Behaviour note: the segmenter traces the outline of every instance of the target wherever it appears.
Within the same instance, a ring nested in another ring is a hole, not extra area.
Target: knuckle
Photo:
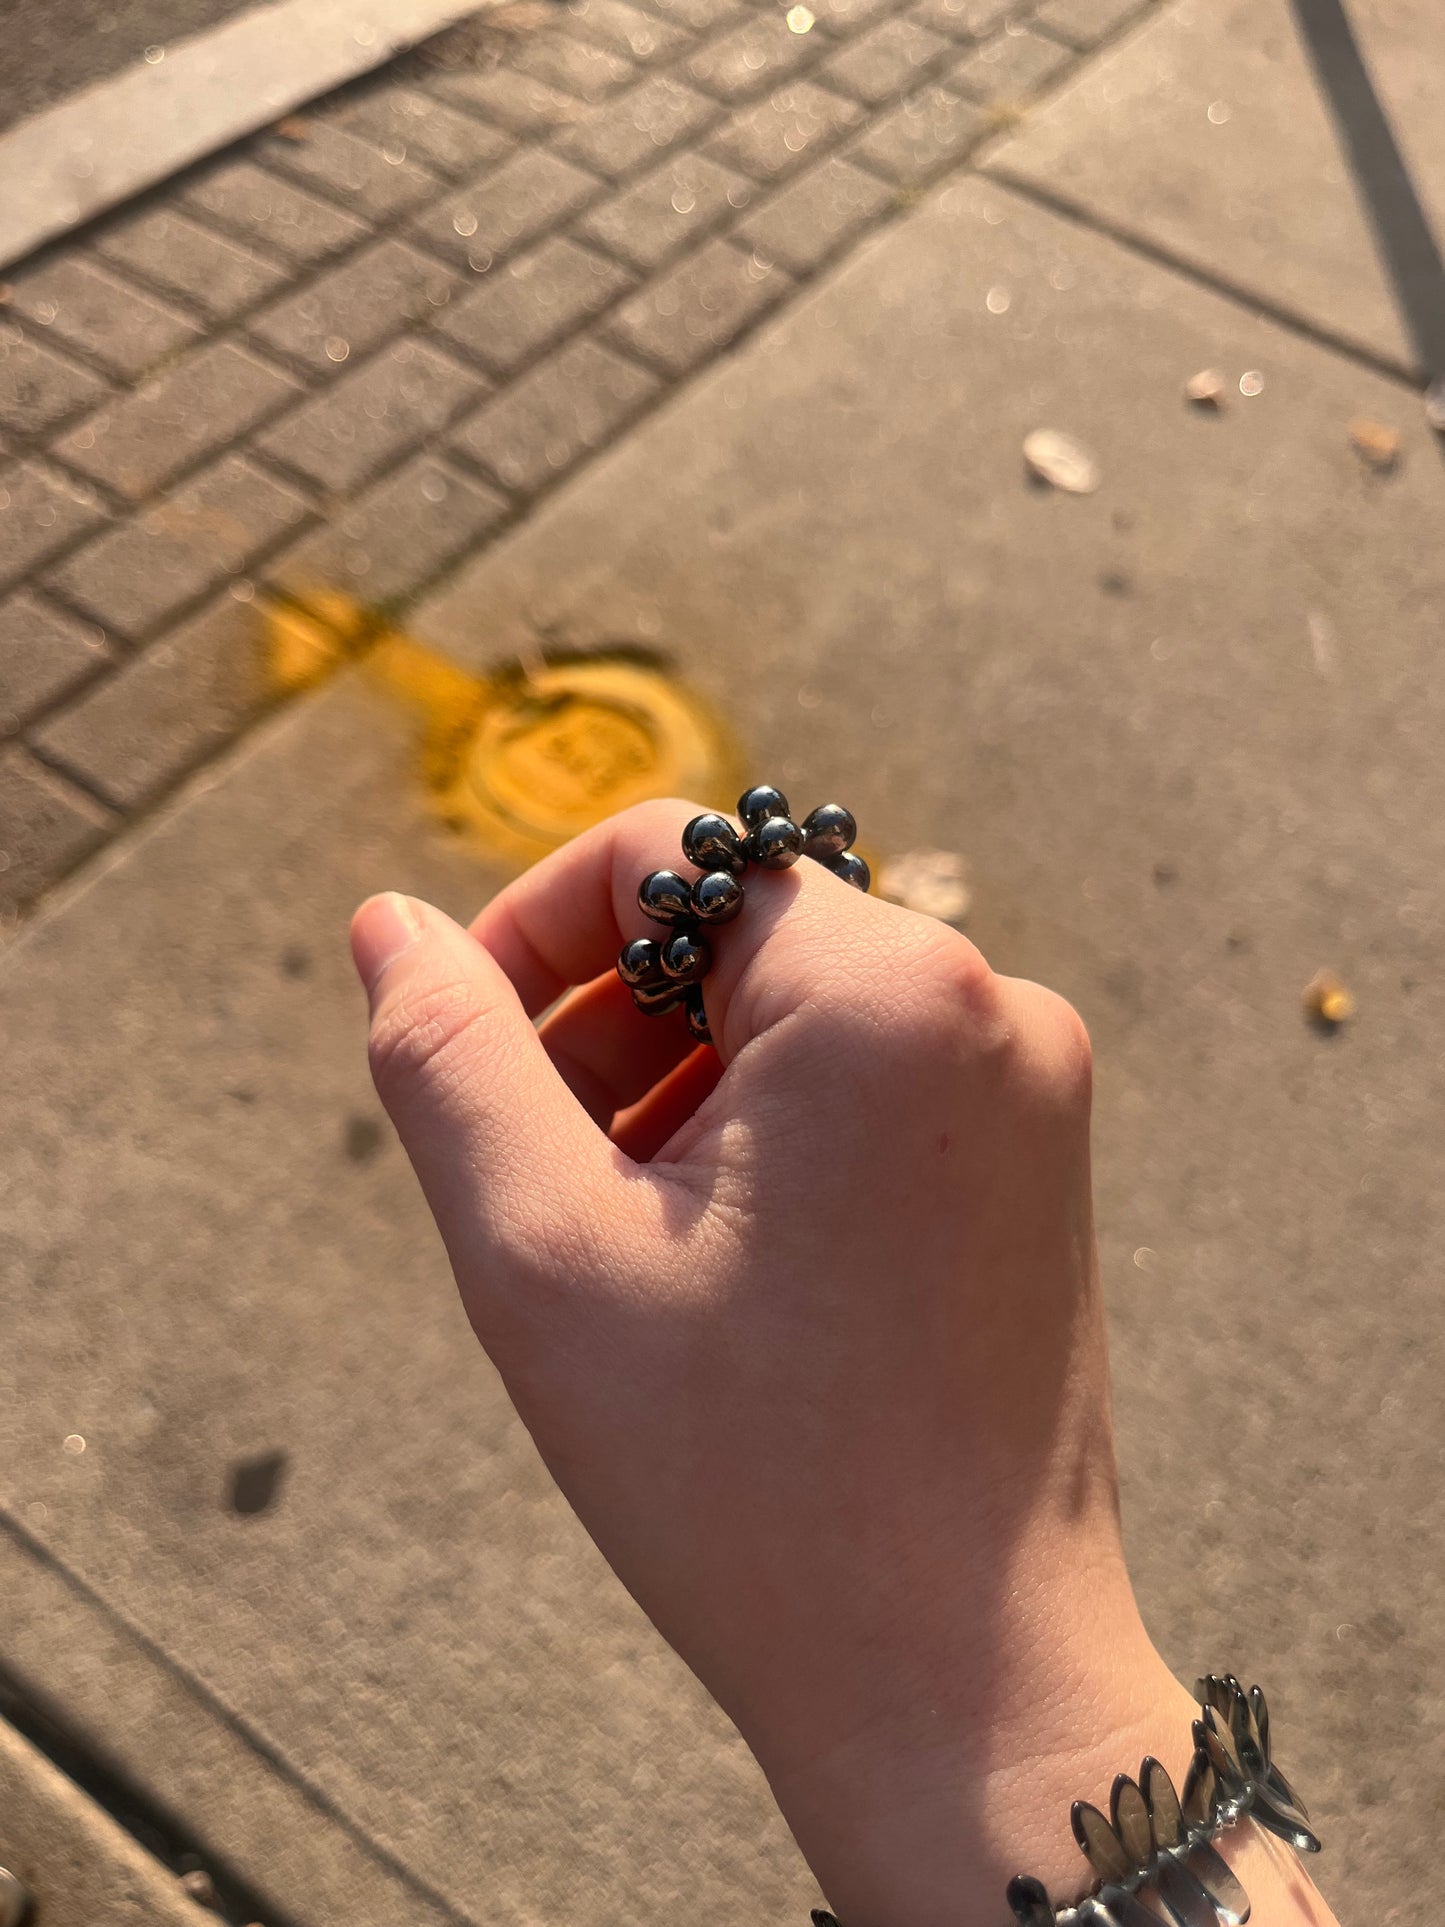
[[[370,1070],[378,1092],[387,1104],[403,1101],[410,1092],[424,1085],[433,1088],[452,1079],[457,1061],[463,1057],[485,1016],[472,984],[458,981],[408,989],[382,1007],[373,1024],[369,1041]]]

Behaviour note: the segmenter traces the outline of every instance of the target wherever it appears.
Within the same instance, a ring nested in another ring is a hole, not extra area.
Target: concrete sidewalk
[[[1180,1675],[1225,1663],[1270,1688],[1282,1756],[1327,1833],[1322,1883],[1342,1919],[1412,1920],[1428,1884],[1429,1794],[1445,1766],[1432,1656],[1445,1633],[1437,1583],[1441,1031],[1440,531],[1445,471],[1421,414],[1414,357],[1284,10],[1193,2],[1139,18],[975,167],[956,73],[982,51],[950,42],[914,104],[865,106],[843,54],[901,45],[877,6],[816,47],[855,87],[802,203],[766,202],[744,134],[824,79],[763,81],[763,105],[722,106],[718,72],[746,75],[758,12],[738,13],[741,53],[676,83],[711,101],[708,164],[754,181],[742,227],[647,267],[648,196],[570,156],[631,121],[577,97],[562,130],[498,133],[494,200],[446,200],[458,247],[572,223],[536,250],[591,251],[627,275],[574,340],[526,274],[448,299],[400,397],[320,375],[330,328],[356,327],[368,278],[308,322],[313,358],[261,354],[258,320],[220,344],[281,385],[205,476],[204,528],[274,516],[239,567],[257,599],[303,542],[337,564],[323,579],[398,597],[419,637],[459,662],[629,638],[660,648],[741,728],[757,770],[811,795],[844,788],[884,854],[943,841],[971,861],[974,935],[1001,967],[1045,977],[1080,1003],[1099,1050],[1099,1196],[1131,1554],[1152,1628]],[[114,496],[106,528],[43,577],[135,596],[134,652],[48,711],[10,762],[114,841],[103,859],[43,898],[0,957],[10,1050],[0,1127],[9,1145],[2,1636],[9,1664],[255,1893],[277,1923],[660,1918],[681,1905],[731,1921],[803,1918],[810,1884],[739,1742],[640,1619],[557,1500],[453,1301],[442,1258],[368,1088],[341,933],[358,895],[394,885],[469,911],[498,880],[440,827],[417,779],[413,721],[352,675],[269,717],[167,797],[167,786],[255,712],[207,705],[228,676],[253,675],[247,602],[213,580],[204,619],[153,613],[179,565],[119,567],[138,519]],[[574,51],[637,15],[590,0],[592,27],[518,45],[510,75],[428,69],[309,117],[391,142],[405,95],[441,130],[558,107],[560,82],[626,91],[647,81]],[[1103,478],[1088,498],[1031,487],[1019,449],[1038,426],[1082,436]],[[1445,147],[1425,96],[1384,89],[1424,196],[1445,204]],[[1355,14],[1381,73],[1409,69],[1425,19],[1400,0]],[[884,155],[925,183],[830,231],[825,211]],[[1322,963],[1351,983],[1360,1016],[1330,1038],[1304,1024],[1299,989]],[[1057,0],[993,56],[1118,23],[1117,9]],[[596,187],[528,230],[531,184],[570,168]],[[108,817],[80,786],[108,702],[116,722]],[[598,428],[581,402],[603,365],[646,379]],[[1350,439],[1361,418],[1400,431],[1394,468],[1371,467]],[[388,247],[447,253],[439,218],[406,210]],[[1220,410],[1191,409],[1182,384],[1206,365],[1228,378]],[[395,506],[425,464],[447,487],[400,526]],[[236,1509],[237,1469],[272,1464],[265,1505]],[[358,506],[325,521],[326,473],[350,476]],[[71,422],[43,446],[100,463]],[[156,461],[121,413],[116,458]],[[1295,105],[1287,128],[1261,118],[1272,91]],[[537,340],[502,372],[513,326]]]

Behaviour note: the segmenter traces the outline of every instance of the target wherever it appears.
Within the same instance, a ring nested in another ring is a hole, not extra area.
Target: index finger
[[[681,856],[681,830],[703,806],[677,798],[638,804],[583,833],[507,886],[478,916],[471,929],[510,978],[525,1008],[534,1018],[571,985],[588,982],[614,966],[622,944],[631,938],[660,932],[637,906],[640,880],[652,870],[677,868],[686,877],[695,873]],[[715,1038],[720,1044],[728,1007],[744,977],[785,917],[789,935],[782,952],[797,954],[798,944],[810,946],[815,958],[824,956],[853,920],[888,912],[888,907],[865,897],[809,859],[783,871],[749,870],[743,881],[748,900],[739,919],[706,932],[715,964],[704,985],[704,997]],[[775,984],[785,1006],[789,993],[784,975]],[[769,1022],[782,1011],[769,999]],[[769,953],[782,962],[777,944]]]

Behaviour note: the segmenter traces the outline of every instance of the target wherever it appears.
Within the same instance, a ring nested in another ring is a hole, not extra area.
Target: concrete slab
[[[11,265],[49,241],[346,81],[367,73],[401,51],[478,9],[475,0],[270,0],[220,24],[169,46],[157,44],[125,68],[37,112],[0,135],[0,177],[20,188],[0,200],[0,268]]]
[[[662,645],[738,719],[763,771],[814,797],[845,788],[880,851],[943,842],[975,862],[975,932],[1001,965],[1048,977],[1080,1002],[1100,1046],[1100,1201],[1132,1549],[1151,1623],[1181,1674],[1227,1662],[1271,1686],[1283,1756],[1334,1840],[1323,1880],[1341,1915],[1404,1922],[1430,1873],[1426,1802],[1445,1765],[1445,1713],[1431,1678],[1445,1623],[1437,1580],[1440,1206],[1431,1129],[1442,1099],[1440,682],[1435,668],[1443,475],[1405,392],[983,181],[950,185],[560,494],[421,614],[426,635],[477,661],[530,637]],[[9,1046],[0,1133],[13,1147],[0,1423],[5,1504],[99,1621],[118,1625],[312,1806],[309,1838],[361,1841],[451,1919],[802,1918],[809,1885],[739,1743],[638,1617],[560,1506],[469,1337],[400,1155],[374,1123],[342,938],[347,909],[364,890],[390,883],[466,911],[492,883],[427,822],[400,717],[346,684],[290,714],[0,957]],[[1034,492],[1019,447],[1037,425],[1067,428],[1095,447],[1105,483],[1088,499]],[[1207,420],[1180,401],[1180,381],[1205,363],[1264,372],[1264,392]],[[1350,980],[1362,1012],[1335,1040],[1305,1027],[1298,991],[1321,962]],[[1359,466],[1345,424],[1361,412],[1406,423],[1403,468],[1384,479]],[[245,1517],[227,1504],[237,1466],[285,1453],[273,1503]],[[267,1885],[299,1921],[336,1917],[294,1885],[290,1860]],[[251,1796],[197,1772],[208,1832]],[[263,1872],[257,1818],[237,1816],[239,1871]],[[27,1615],[27,1670],[64,1642]],[[153,1724],[114,1742],[143,1776]],[[383,1921],[374,1886],[351,1918]]]
[[[1096,61],[991,153],[987,166],[1000,177],[1028,184],[1193,266],[1222,284],[1405,370],[1421,371],[1420,327],[1444,342],[1445,278],[1427,251],[1412,263],[1415,288],[1404,303],[1434,306],[1436,319],[1421,314],[1414,329],[1401,314],[1401,296],[1385,266],[1362,186],[1296,23],[1299,16],[1332,47],[1338,43],[1338,8],[1285,0],[1178,0]],[[1440,15],[1432,0],[1349,0],[1348,18],[1438,241],[1445,236],[1445,133],[1438,74]],[[1370,185],[1389,202],[1391,226],[1415,228],[1387,168]]]
[[[742,1744],[649,1630],[562,1505],[469,1333],[405,1164],[371,1094],[344,926],[357,898],[390,878],[468,912],[496,883],[433,826],[410,764],[410,719],[347,687],[284,718],[98,882],[15,941],[1,963],[6,1037],[21,1042],[31,995],[47,1008],[33,1061],[11,1061],[6,1090],[25,1114],[25,1147],[8,1177],[5,1301],[29,1336],[4,1359],[5,1506],[21,1532],[57,1561],[77,1602],[57,1621],[41,1610],[35,1575],[0,1596],[0,1649],[21,1645],[27,1678],[72,1704],[87,1730],[297,1923],[667,1918],[686,1903],[729,1921],[802,1918],[813,1893]],[[229,1502],[236,1469],[278,1451],[285,1461],[267,1509],[243,1516]],[[216,1742],[219,1719],[259,1758],[236,1780]],[[171,1675],[163,1701],[148,1656]]]
[[[8,1724],[0,1720],[0,1863],[25,1882],[35,1899],[37,1916],[47,1927],[206,1927],[207,1917],[171,1875]]]

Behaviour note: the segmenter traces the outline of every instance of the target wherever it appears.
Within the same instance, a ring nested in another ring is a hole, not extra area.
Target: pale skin
[[[993,973],[972,943],[945,926],[853,890],[814,863],[750,878],[743,917],[717,934],[706,998],[717,1051],[694,1047],[678,1017],[642,1019],[611,968],[622,941],[650,930],[635,906],[639,878],[672,863],[693,803],[660,801],[612,817],[505,888],[466,931],[429,905],[388,894],[361,906],[352,947],[370,998],[372,1071],[442,1233],[469,1318],[555,1479],[623,1584],[738,1726],[843,1927],[1003,1927],[1008,1876],[1031,1871],[1062,1901],[1086,1884],[1066,1816],[1076,1796],[1105,1806],[1112,1778],[1154,1753],[1182,1783],[1194,1708],[1144,1632],[1122,1553],[1089,1169],[1090,1046],[1076,1013],[1047,989]],[[1226,1839],[1260,1927],[1336,1927],[1298,1858],[1247,1823]]]

